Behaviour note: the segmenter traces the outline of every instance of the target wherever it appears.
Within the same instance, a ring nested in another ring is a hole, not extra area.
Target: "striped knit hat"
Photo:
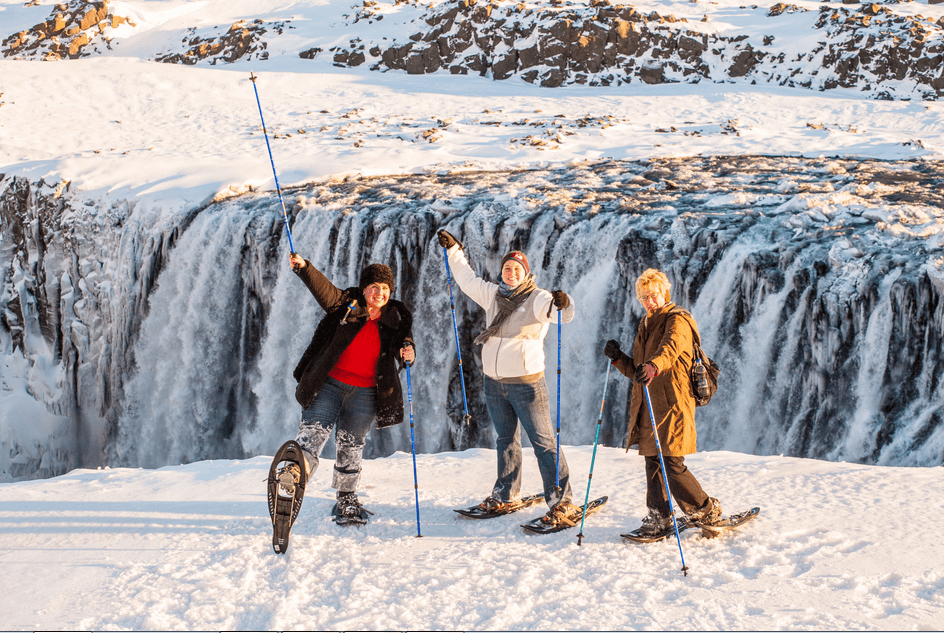
[[[530,274],[530,270],[528,260],[526,256],[523,252],[515,250],[508,253],[501,259],[500,270],[503,269],[505,263],[510,260],[513,260],[523,266],[526,274]]]

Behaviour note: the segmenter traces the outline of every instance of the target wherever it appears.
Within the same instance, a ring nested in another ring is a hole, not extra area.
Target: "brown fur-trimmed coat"
[[[685,318],[687,313],[670,302],[643,319],[640,323],[634,343],[631,358],[623,353],[613,364],[623,375],[633,378],[636,365],[650,361],[659,372],[648,386],[663,456],[682,456],[696,452],[695,401],[691,390],[690,373],[693,361],[693,328],[697,328],[694,319]],[[634,381],[628,418],[629,424],[626,449],[638,444],[639,455],[654,456],[658,454],[642,384]]]

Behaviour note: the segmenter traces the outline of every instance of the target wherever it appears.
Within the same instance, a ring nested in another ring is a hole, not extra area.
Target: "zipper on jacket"
[[[341,319],[340,324],[343,325],[347,324],[347,319],[350,314],[357,306],[357,299],[351,301],[343,318]]]

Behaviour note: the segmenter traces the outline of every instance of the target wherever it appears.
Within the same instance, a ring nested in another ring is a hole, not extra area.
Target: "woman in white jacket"
[[[531,441],[543,481],[545,499],[550,509],[544,519],[547,523],[574,525],[580,510],[573,505],[568,466],[562,453],[559,457],[559,487],[556,482],[558,457],[551,423],[548,391],[544,375],[545,361],[543,346],[549,323],[556,320],[559,311],[563,322],[571,322],[575,312],[572,300],[561,290],[550,292],[537,287],[524,252],[510,251],[501,261],[501,285],[478,278],[469,265],[460,242],[443,229],[438,234],[440,244],[446,248],[450,266],[457,284],[466,295],[486,311],[487,329],[476,337],[475,343],[483,345],[481,356],[487,409],[497,434],[498,475],[490,496],[481,503],[482,509],[498,511],[520,496],[522,454],[519,421]]]

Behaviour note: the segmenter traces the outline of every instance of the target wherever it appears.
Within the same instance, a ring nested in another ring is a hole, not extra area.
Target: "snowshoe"
[[[273,527],[272,545],[275,553],[284,554],[288,548],[291,529],[300,510],[307,481],[307,468],[302,449],[296,441],[290,440],[278,450],[271,464],[267,481],[267,494],[269,511]]]
[[[754,507],[749,510],[731,515],[712,522],[696,521],[691,521],[691,526],[700,528],[704,537],[709,538],[713,538],[719,536],[730,529],[736,528],[748,522],[757,516],[760,511],[760,507]]]
[[[675,526],[670,517],[668,525],[656,530],[651,529],[649,526],[644,525],[628,533],[619,535],[625,539],[640,543],[649,543],[661,541],[675,534]],[[684,517],[678,520],[678,527],[679,533],[690,527],[695,527]]]
[[[680,533],[688,528],[700,528],[703,537],[712,538],[719,536],[728,530],[743,525],[758,515],[761,510],[758,506],[748,511],[739,513],[711,522],[683,518],[678,521],[678,528]],[[671,524],[664,530],[655,534],[641,528],[619,536],[625,539],[640,543],[650,543],[659,541],[674,535],[674,528]]]
[[[462,508],[454,509],[455,512],[468,518],[477,519],[486,519],[506,515],[542,502],[544,499],[544,494],[537,494],[523,497],[514,501],[503,503],[493,497],[489,497],[479,505]]]
[[[574,507],[575,511],[566,513],[562,516],[555,516],[558,514],[553,509],[547,514],[521,525],[526,531],[541,534],[555,533],[576,526],[583,520],[584,516],[591,514],[603,506],[609,498],[604,496],[590,502],[584,507]]]

